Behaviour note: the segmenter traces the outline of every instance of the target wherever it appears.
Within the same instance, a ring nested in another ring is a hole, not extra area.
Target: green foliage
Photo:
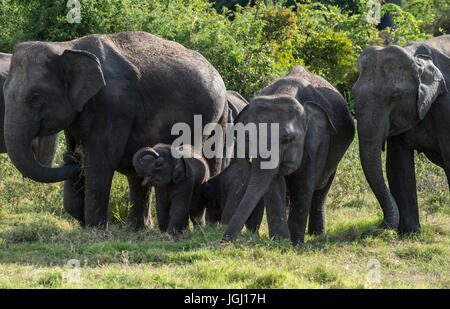
[[[420,22],[416,20],[413,14],[407,11],[402,10],[401,8],[396,5],[392,4],[387,4],[381,7],[382,14],[389,12],[393,19],[395,25],[395,29],[389,29],[388,32],[390,32],[394,38],[398,40],[397,45],[403,45],[411,41],[424,40],[433,36],[421,32],[420,27]]]
[[[383,12],[391,11],[396,24],[396,28],[378,32],[375,24],[370,24],[366,18],[369,9],[366,5],[367,0],[357,1],[328,0],[324,1],[259,0],[255,1],[159,0],[81,0],[81,23],[67,23],[67,0],[20,1],[16,0],[0,0],[0,51],[10,52],[16,43],[27,40],[64,41],[95,33],[109,33],[132,30],[142,30],[182,44],[203,54],[220,72],[227,87],[238,91],[247,97],[254,96],[267,84],[285,73],[294,65],[304,65],[312,72],[321,75],[339,89],[347,99],[351,102],[350,90],[358,75],[356,63],[361,50],[370,45],[404,44],[409,41],[427,38],[434,34],[447,32],[449,6],[446,0],[415,0],[405,1],[405,10],[393,5],[383,6]]]
[[[2,40],[6,46],[0,44],[0,46],[10,52],[13,46],[18,42],[30,40],[59,41],[64,41],[71,40],[86,35],[96,33],[111,33],[132,30],[138,30],[141,26],[148,7],[147,1],[137,0],[108,0],[86,1],[81,0],[81,23],[68,23],[67,16],[71,8],[67,6],[67,0],[32,0],[28,1],[6,0],[1,0],[0,19],[5,28],[10,30],[7,42]]]
[[[450,32],[450,2],[447,0],[404,0],[404,10],[410,13],[414,16],[417,21],[421,31],[427,33],[431,34],[435,36],[443,34],[446,34]]]

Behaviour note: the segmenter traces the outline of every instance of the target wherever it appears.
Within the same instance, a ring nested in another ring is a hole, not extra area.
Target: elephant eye
[[[294,135],[290,134],[289,135],[285,135],[281,137],[281,142],[285,144],[292,142],[294,139],[295,138]]]
[[[40,97],[39,93],[33,93],[28,100],[28,103],[31,105],[35,106],[39,106],[40,104]]]
[[[155,165],[154,163],[155,167],[161,167],[162,166],[162,162],[160,161],[155,161]]]

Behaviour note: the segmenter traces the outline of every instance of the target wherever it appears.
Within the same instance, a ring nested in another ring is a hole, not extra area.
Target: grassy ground
[[[190,232],[176,240],[159,233],[157,229],[135,233],[127,230],[123,223],[128,209],[126,179],[118,174],[115,178],[111,196],[109,226],[108,231],[84,230],[62,209],[62,184],[45,185],[26,180],[13,167],[6,155],[0,156],[0,288],[258,288],[450,288],[450,211],[448,187],[443,171],[433,165],[423,156],[416,156],[422,235],[402,237],[391,231],[377,231],[373,229],[381,220],[381,211],[367,185],[359,164],[356,140],[341,163],[329,196],[327,208],[327,236],[307,237],[305,249],[295,249],[288,243],[278,243],[268,240],[267,225],[262,226],[260,236],[243,233],[236,244],[223,248],[219,244],[224,226],[211,226]],[[368,231],[370,235],[362,238],[361,234]],[[58,157],[58,163],[61,157],[61,148]]]

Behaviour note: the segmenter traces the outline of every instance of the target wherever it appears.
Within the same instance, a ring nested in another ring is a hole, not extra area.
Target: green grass
[[[23,178],[12,165],[6,155],[0,155],[0,288],[450,288],[449,264],[450,258],[450,212],[448,186],[443,171],[433,165],[423,156],[416,157],[422,235],[400,236],[391,231],[381,231],[374,229],[381,220],[381,211],[365,180],[359,164],[356,140],[341,163],[329,196],[327,207],[327,234],[323,236],[308,236],[304,249],[293,248],[289,242],[274,242],[268,239],[267,227],[264,223],[259,236],[244,232],[235,244],[224,247],[219,245],[224,226],[209,226],[188,232],[177,240],[162,234],[156,229],[138,232],[128,231],[124,224],[128,208],[126,179],[119,175],[115,176],[111,197],[108,231],[82,230],[62,208],[62,184],[39,184]],[[379,283],[367,281],[374,271],[369,262],[373,258],[379,262]],[[68,267],[68,261],[79,260],[80,268]],[[62,147],[58,154],[58,163],[61,159]]]

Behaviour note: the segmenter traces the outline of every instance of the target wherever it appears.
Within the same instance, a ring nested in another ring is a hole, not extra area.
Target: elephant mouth
[[[146,175],[141,183],[141,186],[146,187],[144,186],[148,186],[152,184],[152,176]]]

